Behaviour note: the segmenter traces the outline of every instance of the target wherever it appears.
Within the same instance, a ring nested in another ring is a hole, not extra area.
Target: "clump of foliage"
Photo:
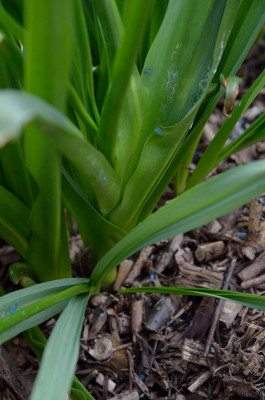
[[[100,286],[120,262],[144,246],[194,228],[222,215],[265,191],[265,160],[236,168],[201,183],[211,170],[223,159],[265,137],[265,114],[261,115],[243,134],[229,145],[225,144],[239,118],[264,86],[265,72],[260,75],[232,112],[204,153],[193,174],[189,176],[183,165],[189,165],[200,139],[204,126],[219,100],[226,88],[226,113],[231,112],[238,81],[234,76],[257,37],[265,21],[265,0],[187,0],[183,2],[175,0],[38,0],[3,0],[0,9],[1,54],[0,63],[0,235],[20,253],[24,263],[12,265],[12,275],[19,276],[23,286],[29,286],[0,298],[0,343],[4,342],[22,332],[39,358],[45,349],[31,399],[64,399],[70,389],[78,352],[83,315],[89,298]],[[90,278],[72,279],[68,247],[64,210],[77,221],[84,244],[91,246],[95,267]],[[136,288],[140,290],[211,296],[229,299],[251,306],[265,309],[263,297],[215,290],[172,288]],[[176,183],[176,198],[156,212],[151,213],[172,178]],[[37,325],[63,310],[47,344]],[[93,399],[75,377],[70,398]]]

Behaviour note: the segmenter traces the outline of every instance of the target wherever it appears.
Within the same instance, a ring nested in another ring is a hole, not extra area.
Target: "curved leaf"
[[[0,308],[0,342],[2,343],[15,336],[25,330],[37,325],[42,322],[52,317],[63,309],[71,297],[88,291],[88,280],[79,278],[80,279],[64,279],[45,283],[32,286],[28,288],[22,289],[1,297]]]
[[[171,237],[179,233],[188,231],[219,217],[259,195],[265,191],[265,161],[258,161],[250,164],[238,167],[214,177],[191,189],[174,199],[150,216],[144,221],[140,223],[112,248],[99,262],[95,268],[91,276],[90,283],[92,287],[96,288],[112,268],[116,266],[123,260],[137,251],[146,246]]]
[[[99,203],[99,207],[104,214],[114,207],[119,198],[120,186],[117,178],[113,170],[104,156],[85,140],[81,132],[61,113],[47,103],[38,98],[24,92],[8,90],[2,90],[0,93],[0,147],[19,136],[26,125],[32,123],[42,131],[65,156],[78,168],[84,173],[93,189]]]
[[[264,296],[238,292],[234,291],[212,289],[198,288],[192,288],[170,287],[140,287],[136,288],[121,289],[121,293],[135,293],[139,292],[150,293],[177,294],[175,295],[186,295],[197,296],[212,297],[220,299],[232,301],[240,304],[244,306],[249,307],[265,310],[265,298]]]

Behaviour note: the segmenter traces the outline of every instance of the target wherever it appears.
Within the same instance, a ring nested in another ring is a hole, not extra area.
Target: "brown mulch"
[[[113,293],[102,293],[92,298],[86,312],[80,347],[80,356],[75,374],[96,400],[145,400],[256,399],[265,399],[265,331],[264,312],[247,308],[233,303],[188,296],[167,296],[158,294],[116,295],[121,286],[172,286],[222,288],[263,295],[265,291],[265,196],[254,201],[207,225],[188,233],[146,248],[120,265]],[[28,348],[22,337],[18,337],[0,349],[0,400],[16,399],[24,400],[28,398],[39,364],[38,360]],[[242,94],[264,67],[264,40],[250,54],[247,61],[238,74],[243,77]],[[253,146],[231,157],[219,166],[214,173],[257,159],[265,159],[265,142]],[[10,291],[15,289],[8,276],[8,265],[20,258],[11,248],[1,242],[0,255],[0,280],[5,290]],[[265,110],[265,89],[239,122],[233,132],[234,138]],[[69,241],[76,275],[85,275],[87,252],[80,247],[80,237],[76,237]],[[206,126],[199,150],[203,150],[224,121],[221,102]],[[47,337],[56,322],[55,317],[41,326]],[[170,186],[164,195],[164,202],[173,197]]]

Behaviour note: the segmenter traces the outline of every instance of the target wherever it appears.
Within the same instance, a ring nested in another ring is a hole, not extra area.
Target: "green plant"
[[[229,0],[144,1],[97,0],[24,0],[2,0],[0,11],[1,52],[0,95],[0,235],[20,253],[25,263],[14,266],[14,273],[22,275],[25,283],[43,282],[1,297],[0,304],[0,343],[4,342],[24,331],[30,345],[40,357],[46,342],[36,325],[63,310],[45,349],[41,367],[30,399],[65,399],[71,384],[78,352],[82,320],[88,299],[121,261],[146,245],[194,228],[220,216],[264,192],[265,176],[265,161],[254,162],[234,169],[199,184],[223,158],[265,137],[265,114],[261,115],[242,136],[226,147],[225,142],[241,115],[259,93],[265,82],[265,71],[261,74],[236,107],[205,152],[193,174],[189,178],[182,164],[189,165],[205,125],[225,89],[220,83],[220,76],[228,77],[228,92],[233,90],[233,77],[253,44],[265,21],[265,0]],[[64,214],[64,206],[76,220],[85,245],[90,245],[96,265],[89,279],[72,279]],[[240,293],[215,290],[172,288],[142,288],[148,290],[214,296],[265,309],[264,298]],[[178,196],[168,204],[149,216],[165,189],[175,176]],[[78,381],[74,380],[71,394],[72,398],[92,399]]]

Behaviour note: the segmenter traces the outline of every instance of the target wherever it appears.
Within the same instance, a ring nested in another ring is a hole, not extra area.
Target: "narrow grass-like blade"
[[[26,168],[25,161],[23,155],[23,149],[20,142],[11,143],[6,146],[2,149],[0,149],[0,162],[2,169],[3,176],[3,180],[5,188],[11,192],[21,200],[27,207],[32,207],[34,200],[31,184],[30,178],[28,172]]]
[[[188,181],[187,188],[194,186],[202,180],[216,165],[218,163],[219,155],[222,151],[226,141],[230,135],[233,129],[240,117],[243,113],[250,105],[256,97],[265,84],[265,69],[255,81],[251,87],[240,101],[233,111],[230,119],[227,119],[207,148],[199,162],[195,170]],[[234,146],[237,146],[238,141],[235,142]]]
[[[265,22],[265,6],[263,2],[264,1],[256,0],[251,1],[245,0],[240,3],[239,11],[236,14],[232,30],[226,45],[223,43],[225,47],[216,72],[213,81],[217,86],[216,90],[209,94],[201,106],[198,112],[192,129],[189,133],[189,135],[179,150],[176,158],[184,157],[188,154],[192,143],[200,137],[203,131],[204,126],[217,104],[224,90],[222,88],[218,89],[220,74],[224,74],[224,76],[233,76],[237,71],[257,37]],[[199,178],[196,182],[200,182]]]
[[[135,0],[130,6],[128,18],[131,22],[126,27],[116,54],[111,74],[111,81],[109,90],[104,101],[99,129],[99,137],[101,150],[113,166],[115,162],[115,153],[122,110],[126,97],[130,82],[131,76],[135,67],[135,64],[142,38],[149,14],[151,6],[151,1],[147,0],[143,2],[140,0]]]
[[[153,293],[171,294],[182,295],[186,295],[197,296],[212,297],[220,299],[232,301],[240,304],[244,306],[253,308],[258,309],[265,310],[265,297],[258,295],[237,292],[235,291],[219,290],[215,289],[193,288],[171,287],[140,287],[138,288],[134,288],[122,289],[120,293],[138,293],[136,292]]]
[[[21,50],[16,42],[13,37],[8,37],[6,33],[7,32],[3,33],[0,27],[0,44],[1,42],[0,51],[0,59],[1,77],[0,82],[1,88],[19,88],[22,86],[23,68],[23,59]]]
[[[82,325],[85,310],[88,299],[88,295],[80,295],[71,299],[66,308],[58,320],[46,346],[42,359],[41,366],[34,385],[30,400],[59,400],[65,400],[67,395],[70,390],[73,378],[75,367],[79,352],[79,344]]]
[[[220,154],[218,158],[217,163],[235,153],[245,148],[250,146],[255,143],[256,143],[265,139],[265,113],[263,113],[241,136],[230,144],[226,146]]]
[[[84,107],[86,111],[90,110],[95,119],[98,120],[99,116],[96,104],[94,89],[93,72],[92,68],[93,66],[90,45],[84,11],[84,3],[80,0],[73,1],[73,11],[71,17],[74,45],[74,59],[75,67],[73,73],[73,79],[79,81],[78,84],[80,91],[79,95],[82,100]]]
[[[201,184],[196,186],[174,199],[150,216],[144,221],[140,223],[113,247],[99,262],[92,273],[90,282],[91,286],[96,288],[109,271],[127,257],[144,247],[164,239],[172,237],[179,233],[191,230],[225,214],[235,208],[245,203],[251,199],[265,192],[265,161],[258,161],[250,164],[238,167],[212,178]]]
[[[23,40],[24,36],[25,36],[25,32],[23,28],[2,6],[0,6],[0,25],[4,30],[4,31],[10,33],[8,34],[13,35],[19,40]]]
[[[26,205],[10,192],[0,185],[0,229],[1,237],[6,240],[9,244],[13,245],[20,254],[25,257],[28,247],[28,242],[30,235],[29,217],[30,213],[30,209]]]

